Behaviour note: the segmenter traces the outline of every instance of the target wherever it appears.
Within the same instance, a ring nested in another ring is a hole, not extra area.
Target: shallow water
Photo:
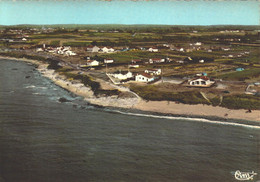
[[[95,108],[79,98],[55,85],[49,80],[41,76],[32,66],[22,62],[6,60],[0,60],[0,181],[15,182],[54,182],[109,181],[113,182],[122,181],[136,182],[141,181],[206,181],[235,181],[234,174],[235,170],[246,171],[254,171],[258,173],[253,181],[259,180],[260,172],[260,138],[259,129],[245,126],[227,125],[220,123],[201,122],[197,119],[170,118],[159,116],[150,116],[146,113],[132,113],[128,111],[113,111],[109,109]],[[72,102],[63,103],[57,102],[61,96]]]

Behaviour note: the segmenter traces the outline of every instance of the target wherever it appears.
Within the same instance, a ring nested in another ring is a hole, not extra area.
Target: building
[[[201,46],[203,44],[201,42],[197,42],[193,45],[197,46]]]
[[[196,78],[195,78],[191,80],[188,81],[188,85],[190,86],[203,87],[208,87],[212,86],[215,82],[216,81],[211,81],[208,77],[204,76]]]
[[[243,71],[245,69],[243,68],[236,68],[236,71]]]
[[[135,81],[140,82],[146,82],[144,83],[150,82],[155,80],[155,77],[149,74],[145,73],[140,73],[142,74],[138,74],[135,78]]]
[[[101,49],[99,47],[90,45],[87,47],[87,51],[90,52],[97,52]]]
[[[158,52],[159,51],[158,48],[154,47],[152,47],[148,49],[148,51],[153,52]]]
[[[144,71],[146,73],[152,75],[161,75],[161,69],[148,69]]]
[[[100,50],[104,53],[111,53],[115,51],[113,48],[107,47],[101,47]]]
[[[104,59],[104,63],[107,64],[113,63],[115,61],[113,59],[107,58],[108,59]]]
[[[149,59],[149,63],[151,64],[158,63],[164,63],[165,61],[165,59]]]
[[[88,66],[99,66],[99,62],[95,60],[88,60],[87,63]]]
[[[64,55],[71,56],[78,55],[76,53],[69,50],[64,52],[66,54]]]
[[[118,79],[121,80],[125,80],[133,77],[133,76],[132,72],[128,71],[129,72],[123,71],[118,71],[120,72],[110,73],[108,75]]]
[[[142,60],[140,59],[132,59],[131,63],[132,61],[132,64],[138,64],[142,63]]]
[[[138,68],[141,67],[137,64],[131,64],[127,67],[132,68]]]

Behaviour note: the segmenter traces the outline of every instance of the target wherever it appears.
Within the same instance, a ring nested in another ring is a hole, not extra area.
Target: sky
[[[126,0],[113,0],[109,1],[93,0],[59,0],[55,1],[47,0],[11,0],[0,0],[0,25],[34,24],[143,24],[176,25],[259,25],[260,21],[260,1],[248,0],[225,1],[195,0],[188,1],[182,0],[154,0],[150,1],[138,0],[134,1]]]

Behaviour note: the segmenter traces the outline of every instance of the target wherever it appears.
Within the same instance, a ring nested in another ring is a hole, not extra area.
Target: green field
[[[260,75],[260,68],[253,68],[251,69],[246,69],[242,71],[237,71],[221,75],[218,76],[218,78],[220,78],[224,80],[229,80],[244,81],[251,78],[259,77]]]

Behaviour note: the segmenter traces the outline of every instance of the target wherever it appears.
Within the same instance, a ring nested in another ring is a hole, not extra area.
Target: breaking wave
[[[236,126],[241,127],[245,127],[249,128],[260,129],[260,126],[247,124],[243,123],[238,123],[230,121],[219,121],[202,118],[189,117],[175,116],[166,116],[162,115],[148,114],[140,113],[126,112],[118,110],[113,110],[105,109],[108,111],[122,114],[126,115],[130,115],[134,116],[143,117],[157,118],[162,119],[179,120],[194,121],[208,123],[224,125]]]

